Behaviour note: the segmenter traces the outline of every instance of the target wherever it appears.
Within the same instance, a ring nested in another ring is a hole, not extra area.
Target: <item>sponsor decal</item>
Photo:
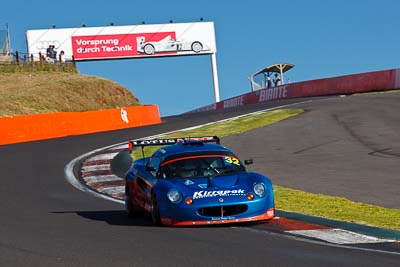
[[[187,113],[201,112],[204,111],[216,110],[217,108],[217,107],[216,103],[212,104],[196,109],[188,112]]]
[[[128,114],[128,113],[125,109],[121,108],[121,117],[122,121],[126,123],[127,124],[129,123]]]
[[[186,180],[185,180],[184,184],[187,186],[194,184],[194,182],[188,179]]]
[[[213,217],[210,219],[214,221],[227,220],[233,220],[236,218],[233,216],[224,216],[220,217]]]
[[[196,141],[211,142],[215,142],[219,141],[213,137],[191,137],[189,138],[180,138],[162,139],[142,140],[140,140],[132,141],[132,144],[136,146],[157,145],[167,145],[184,142],[187,141]]]
[[[198,184],[199,187],[203,189],[207,188],[207,184]]]
[[[206,198],[217,197],[236,196],[245,195],[245,191],[243,189],[239,189],[235,190],[223,190],[205,191],[195,191],[192,198],[195,199]]]
[[[234,107],[243,106],[244,104],[244,98],[243,96],[239,96],[231,99],[225,100],[223,103],[224,108],[230,108]]]
[[[264,89],[259,91],[259,102],[269,101],[271,100],[282,99],[287,98],[287,92],[286,85],[282,86],[280,86],[268,89]]]
[[[39,41],[35,42],[37,50],[44,50],[48,48],[50,44],[55,46],[55,49],[59,49],[60,45],[60,42],[57,40],[42,40],[44,41]]]
[[[176,140],[174,139],[161,139],[157,140],[148,140],[132,141],[133,145],[137,146],[146,145],[158,145],[171,144],[175,144],[176,142]]]
[[[157,32],[155,33],[120,34],[99,35],[79,36],[72,36],[71,40],[72,42],[72,50],[75,60],[84,59],[105,58],[128,57],[144,56],[141,50],[144,42],[158,42],[169,36],[175,40],[175,32]],[[176,54],[177,50],[170,50],[164,51],[165,50],[158,52],[162,54]]]

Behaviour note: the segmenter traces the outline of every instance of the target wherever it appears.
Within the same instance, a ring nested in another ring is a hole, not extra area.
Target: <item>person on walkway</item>
[[[271,88],[272,86],[271,78],[270,77],[270,73],[267,73],[266,78],[266,84],[267,88]]]
[[[274,79],[274,85],[276,86],[280,86],[281,84],[281,79],[280,75],[276,73]]]

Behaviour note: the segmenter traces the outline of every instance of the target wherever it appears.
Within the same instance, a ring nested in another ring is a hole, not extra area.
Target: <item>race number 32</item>
[[[240,165],[239,160],[237,158],[229,157],[225,157],[225,161],[230,164],[239,165]]]

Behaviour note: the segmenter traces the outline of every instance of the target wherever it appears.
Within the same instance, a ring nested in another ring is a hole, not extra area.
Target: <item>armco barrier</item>
[[[337,77],[314,80],[295,83],[269,88],[262,89],[257,91],[230,98],[217,103],[213,104],[191,111],[191,112],[195,112],[227,108],[240,106],[268,101],[315,96],[337,95],[342,94],[348,94],[395,89],[400,89],[400,69],[391,69],[393,70],[388,70],[349,75]]]
[[[146,105],[144,106],[137,106],[106,110],[83,112],[66,112],[42,114],[27,115],[7,117],[0,117],[0,145],[9,144],[60,137],[106,131],[147,125],[161,123],[158,106],[154,105]]]

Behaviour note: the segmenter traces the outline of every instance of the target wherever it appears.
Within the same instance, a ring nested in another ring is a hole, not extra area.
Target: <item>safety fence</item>
[[[143,106],[136,106],[117,109],[83,112],[65,112],[27,115],[4,117],[0,117],[0,123],[1,127],[0,136],[0,145],[10,144],[31,141],[48,139],[67,136],[85,134],[127,128],[156,124],[161,122],[158,106],[154,105],[147,105]]]
[[[33,55],[29,55],[25,53],[19,53],[17,50],[16,52],[7,54],[0,54],[0,73],[5,73],[28,72],[62,72],[77,73],[78,71],[76,67],[75,61],[48,61],[45,57],[41,57],[41,60],[34,60]]]
[[[0,64],[5,64],[9,63],[17,64],[32,63],[36,62],[43,63],[54,63],[63,64],[61,63],[68,64],[76,64],[75,58],[73,56],[70,58],[65,58],[62,53],[56,54],[55,53],[54,58],[50,58],[49,55],[40,52],[36,54],[30,54],[22,52],[16,51],[14,52],[4,53],[0,52],[0,58],[8,59],[6,60],[0,61]]]
[[[334,95],[349,94],[396,89],[400,89],[400,69],[387,70],[372,72],[349,75],[315,80],[293,83],[270,88],[266,88],[227,99],[214,104],[208,105],[189,112],[197,112],[235,107],[264,102],[296,98]]]

